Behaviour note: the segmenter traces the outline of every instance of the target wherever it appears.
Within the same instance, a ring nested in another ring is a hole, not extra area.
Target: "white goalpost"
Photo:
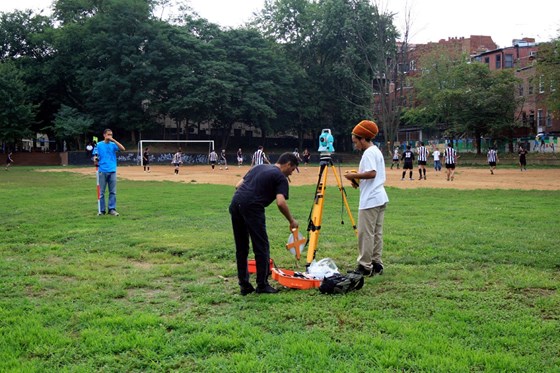
[[[195,144],[208,143],[208,147],[207,156],[214,148],[214,140],[140,140],[138,143],[138,163],[142,166],[144,165],[143,158],[143,153],[144,143],[148,144],[149,143],[170,143],[175,144],[182,143],[189,144],[187,143]]]

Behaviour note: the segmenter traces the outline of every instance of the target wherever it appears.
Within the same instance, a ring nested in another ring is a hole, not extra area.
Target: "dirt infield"
[[[468,168],[458,167],[455,174],[455,181],[446,181],[445,170],[437,173],[432,169],[427,169],[427,180],[418,180],[418,170],[413,171],[413,181],[408,180],[408,172],[406,180],[401,181],[402,170],[387,168],[387,180],[385,185],[404,189],[413,188],[442,188],[465,189],[510,189],[533,190],[560,190],[560,169],[532,169],[522,172],[518,169],[497,169],[492,176],[487,168]],[[140,180],[171,181],[188,183],[209,184],[235,185],[250,168],[246,166],[239,167],[233,166],[226,170],[217,168],[212,170],[210,166],[182,166],[179,175],[174,175],[172,166],[152,166],[150,173],[144,172],[141,166],[119,166],[118,171],[119,179]],[[305,167],[300,167],[300,173],[295,173],[290,177],[292,186],[317,184],[319,166]],[[357,167],[345,167],[337,168],[328,167],[327,185],[336,185],[335,173],[339,174]],[[95,175],[94,167],[86,168],[71,168],[51,170],[46,171],[67,171]],[[344,187],[351,188],[350,183],[342,177]]]

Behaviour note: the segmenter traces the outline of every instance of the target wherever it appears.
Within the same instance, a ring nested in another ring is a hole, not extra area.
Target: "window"
[[[518,93],[520,97],[524,96],[524,83],[520,83],[518,86],[518,92],[520,93]]]
[[[543,110],[542,109],[538,109],[537,112],[537,129],[540,133],[541,132],[545,129],[543,129],[545,123],[544,122]]]
[[[495,65],[496,69],[501,69],[501,55],[497,54],[499,55],[496,55]]]
[[[490,61],[490,57],[485,57],[484,59],[484,63],[489,65]]]
[[[539,78],[539,93],[544,93],[544,78],[542,74]]]
[[[533,83],[531,82],[529,82],[528,89],[528,93],[529,95],[533,95],[534,91]]]
[[[507,54],[505,55],[504,64],[504,68],[512,68],[514,67],[514,63],[513,54]]]
[[[552,115],[549,113],[547,113],[546,122],[546,127],[552,127]]]

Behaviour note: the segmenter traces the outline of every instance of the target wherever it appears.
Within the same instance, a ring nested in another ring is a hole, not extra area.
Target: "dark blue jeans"
[[[231,216],[233,230],[236,249],[236,259],[239,285],[242,287],[249,286],[248,256],[249,254],[249,240],[250,238],[255,257],[256,267],[256,279],[257,287],[264,287],[268,285],[270,249],[266,228],[265,208],[261,206],[247,205],[232,201],[229,208]]]
[[[100,200],[101,212],[105,212],[106,207],[105,196],[105,191],[107,187],[109,191],[108,206],[109,211],[116,209],[116,204],[117,176],[116,172],[99,172],[100,196]]]

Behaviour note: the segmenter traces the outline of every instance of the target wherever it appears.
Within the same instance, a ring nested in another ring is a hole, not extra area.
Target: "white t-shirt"
[[[440,159],[440,154],[439,150],[435,150],[432,154],[434,158],[434,161],[439,161]]]
[[[373,145],[364,151],[359,166],[359,173],[362,173],[370,171],[376,171],[376,177],[372,179],[360,179],[360,194],[359,209],[367,209],[381,206],[390,201],[384,187],[384,183],[386,179],[384,158],[381,152],[377,146]]]

